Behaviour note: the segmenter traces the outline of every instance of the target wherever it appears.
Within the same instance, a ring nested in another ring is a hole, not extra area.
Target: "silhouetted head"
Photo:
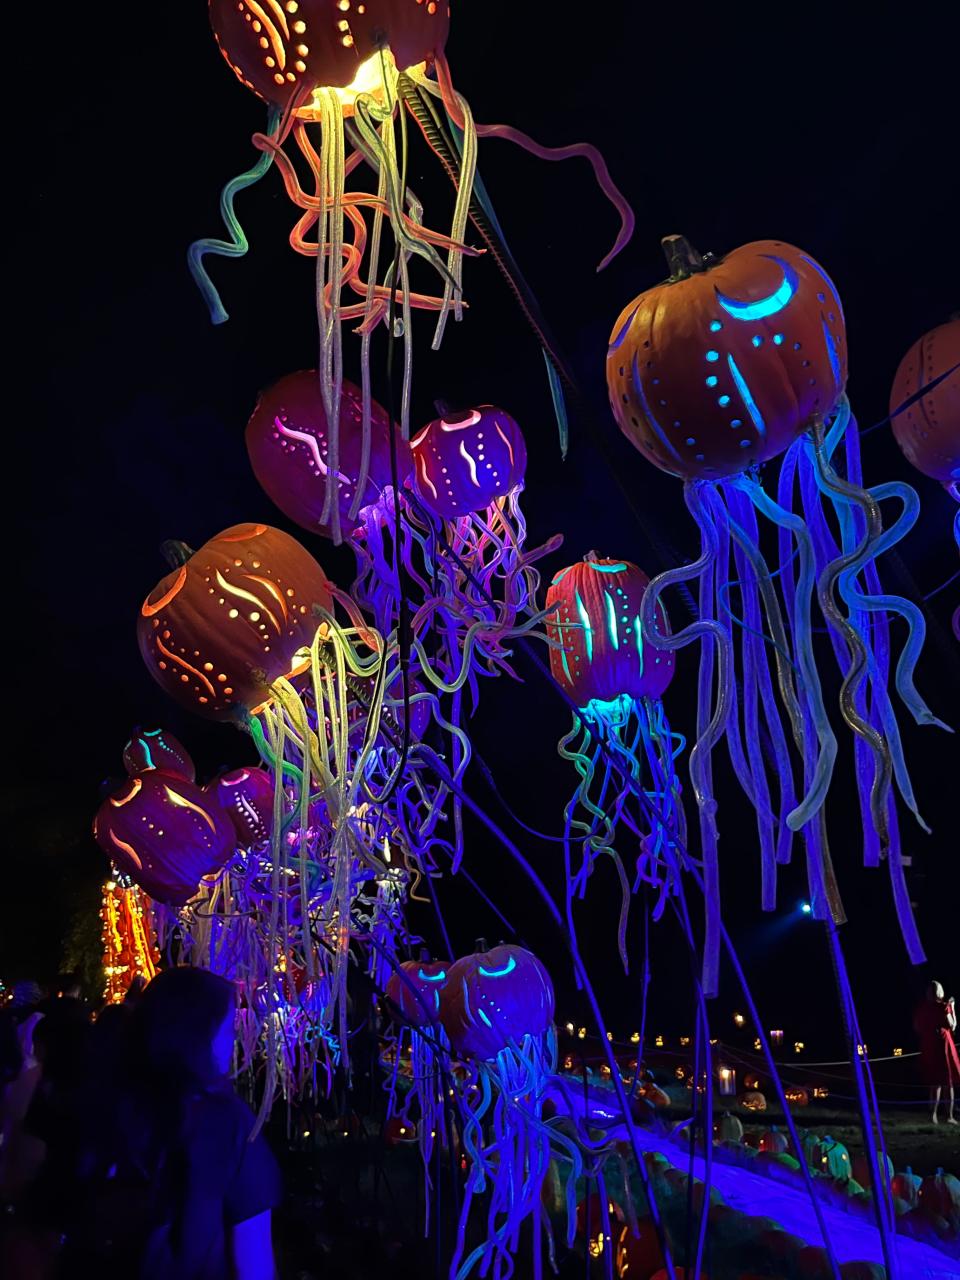
[[[202,1085],[214,1084],[229,1073],[235,1035],[236,995],[234,986],[226,979],[208,971],[189,967],[179,967],[161,972],[147,987],[134,1012],[137,1056],[146,1070],[170,1080]]]

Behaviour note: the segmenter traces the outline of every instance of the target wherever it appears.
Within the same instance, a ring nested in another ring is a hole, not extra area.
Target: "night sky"
[[[286,244],[295,217],[275,173],[237,200],[252,249],[246,260],[212,265],[231,321],[213,328],[185,267],[189,241],[222,232],[217,203],[223,182],[252,163],[251,137],[266,113],[222,63],[200,1],[122,12],[124,25],[109,31],[110,12],[65,5],[7,126],[15,233],[8,239],[10,382],[24,397],[7,425],[6,515],[17,589],[7,593],[7,763],[3,776],[5,906],[0,934],[0,977],[55,973],[61,938],[84,911],[95,911],[104,864],[88,832],[103,780],[122,771],[120,752],[133,725],[165,724],[190,746],[202,774],[253,759],[251,743],[230,727],[212,726],[173,707],[140,663],[133,626],[141,599],[165,571],[158,545],[172,537],[196,546],[229,523],[261,519],[297,534],[343,586],[352,578],[352,556],[292,527],[255,484],[243,445],[243,428],[261,387],[316,360],[310,265]],[[658,473],[620,437],[605,405],[605,340],[622,305],[665,274],[658,240],[673,231],[716,253],[767,236],[801,245],[832,273],[845,304],[850,352],[849,396],[863,428],[885,417],[892,374],[910,342],[960,308],[956,207],[947,196],[956,147],[955,51],[943,5],[810,6],[735,12],[630,3],[570,5],[455,3],[448,55],[456,82],[482,121],[509,121],[551,145],[582,139],[598,143],[638,215],[634,240],[601,276],[594,269],[615,238],[616,220],[581,161],[547,166],[492,138],[481,145],[480,168],[514,253],[541,301],[579,382],[569,457],[561,462],[540,352],[491,261],[466,263],[467,317],[432,355],[428,320],[419,325],[413,421],[426,422],[434,400],[499,402],[522,423],[530,454],[524,503],[533,542],[562,530],[566,547],[546,565],[550,573],[590,550],[635,561],[651,574],[665,566],[646,530],[679,559],[697,553],[679,482]],[[870,1048],[908,1042],[911,1004],[926,977],[958,987],[957,738],[907,725],[905,737],[918,797],[933,836],[903,820],[913,891],[932,965],[918,973],[906,965],[884,871],[864,871],[846,736],[828,817],[850,921],[843,934]],[[824,938],[796,909],[804,894],[801,854],[782,877],[780,912],[761,916],[755,825],[718,752],[723,899],[767,1021],[818,1046],[836,1048],[840,1027]],[[472,733],[507,802],[529,825],[556,836],[573,776],[554,751],[569,716],[552,689],[521,663],[525,684],[487,681]],[[923,499],[919,525],[881,569],[886,587],[919,599],[955,570],[949,497],[905,462],[885,426],[863,441],[866,480],[909,479]],[[473,831],[466,865],[555,972],[561,1018],[583,1016],[558,939],[502,851],[484,831]],[[614,937],[619,894],[611,865],[598,870],[581,917],[584,943],[612,1025],[624,1032],[636,1023],[639,930],[631,930],[632,977],[620,975]],[[957,650],[948,621],[960,595],[955,583],[928,602],[929,636],[917,683],[943,719],[960,722]],[[692,1030],[690,964],[671,922],[654,934],[652,1005],[658,1030]],[[440,888],[458,951],[506,930],[459,886]],[[418,138],[409,173],[433,225],[444,226],[452,204],[448,183]],[[474,770],[469,790],[504,823],[554,889],[558,886],[559,846],[523,835]],[[697,656],[687,649],[665,703],[675,728],[691,731]],[[727,978],[717,1008],[722,1035],[740,1000]],[[385,348],[381,336],[373,392],[382,397]],[[429,916],[414,921],[435,942]]]

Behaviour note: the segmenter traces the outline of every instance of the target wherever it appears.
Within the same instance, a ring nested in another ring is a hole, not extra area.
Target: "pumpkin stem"
[[[683,235],[674,234],[662,238],[661,243],[670,271],[670,280],[674,282],[682,280],[696,273],[703,272],[706,268],[703,257],[689,242]]]
[[[583,559],[587,562],[594,563],[598,562],[599,557],[595,550],[592,550],[587,552]]]
[[[162,542],[160,549],[162,555],[172,569],[178,568],[185,564],[196,553],[189,545],[181,540],[172,539]]]
[[[474,408],[456,409],[446,401],[442,399],[434,400],[435,408],[442,419],[449,424],[454,424],[469,419],[475,412]]]
[[[475,948],[477,953],[483,953],[487,951],[488,947],[486,939],[482,937],[476,939]]]

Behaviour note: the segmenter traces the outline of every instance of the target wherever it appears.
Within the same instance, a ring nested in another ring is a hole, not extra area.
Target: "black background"
[[[3,773],[4,893],[0,972],[4,979],[55,972],[70,923],[96,909],[102,862],[88,832],[102,779],[121,770],[120,751],[133,724],[163,723],[185,740],[206,777],[219,765],[252,759],[247,739],[179,712],[152,682],[137,654],[133,623],[141,600],[165,570],[157,547],[172,536],[196,546],[229,523],[263,519],[294,531],[259,489],[248,466],[241,433],[259,388],[316,359],[310,265],[286,244],[294,216],[275,171],[236,202],[252,247],[246,260],[212,265],[231,320],[214,329],[184,265],[190,240],[221,233],[217,196],[225,179],[249,166],[265,109],[223,66],[200,4],[62,8],[33,50],[8,126],[8,356],[6,512],[8,574],[5,603],[8,762]],[[616,221],[582,161],[545,165],[492,138],[481,145],[480,166],[510,243],[567,352],[592,412],[575,413],[568,461],[559,456],[541,356],[491,261],[466,263],[468,317],[430,354],[428,319],[418,325],[414,422],[426,421],[434,398],[502,403],[524,425],[530,456],[524,502],[533,541],[560,529],[567,539],[549,572],[591,550],[635,560],[651,573],[663,567],[612,478],[598,436],[647,523],[682,558],[696,551],[679,484],[655,471],[619,436],[607,413],[602,363],[607,335],[621,306],[664,275],[659,236],[680,230],[704,251],[771,236],[801,245],[831,271],[845,303],[851,359],[849,394],[862,426],[884,418],[892,375],[908,344],[960,306],[950,179],[956,166],[955,27],[940,5],[729,7],[475,3],[455,4],[448,54],[456,83],[481,121],[507,120],[549,144],[595,141],[638,214],[635,239],[601,276],[594,269],[615,238]],[[959,983],[956,795],[960,772],[956,738],[910,727],[905,735],[919,799],[934,835],[902,822],[930,966],[919,973],[906,964],[884,872],[860,867],[860,822],[845,750],[829,807],[832,836],[851,922],[843,932],[870,1049],[908,1041],[910,1005],[926,976]],[[754,822],[720,766],[723,899],[767,1020],[830,1055],[840,1026],[823,936],[796,908],[805,891],[800,853],[783,878],[779,913],[761,917]],[[556,834],[573,777],[553,749],[569,718],[550,688],[532,674],[524,685],[486,682],[473,734],[509,802],[531,825]],[[866,480],[909,479],[922,495],[922,518],[884,574],[888,588],[923,597],[956,569],[948,495],[908,467],[885,426],[864,440]],[[487,833],[472,830],[467,866],[554,970],[562,1020],[585,1014],[544,911]],[[620,977],[614,938],[619,891],[611,868],[599,869],[580,917],[585,948],[612,1027],[628,1032],[637,1019],[638,979]],[[918,684],[945,720],[960,721],[957,651],[948,620],[960,594],[955,583],[929,601],[930,632]],[[663,922],[653,940],[653,1030],[692,1030],[690,969],[674,925]],[[458,886],[440,886],[457,951],[506,931]],[[450,217],[450,190],[431,154],[417,144],[409,174],[435,227]],[[690,733],[696,656],[686,651],[665,704],[675,727]],[[560,850],[509,828],[554,889]],[[299,533],[342,585],[352,578],[351,555]],[[722,1035],[739,998],[727,974],[717,1012]],[[476,772],[470,791],[509,825]],[[375,373],[383,396],[383,338]]]

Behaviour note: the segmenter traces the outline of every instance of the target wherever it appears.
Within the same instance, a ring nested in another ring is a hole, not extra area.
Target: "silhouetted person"
[[[925,998],[917,1008],[914,1019],[914,1028],[920,1040],[921,1066],[924,1082],[929,1087],[932,1106],[932,1120],[935,1125],[939,1123],[938,1111],[943,1089],[947,1090],[948,1108],[947,1123],[958,1124],[954,1114],[955,1087],[960,1084],[960,1060],[952,1034],[957,1025],[953,998],[946,1001],[942,985],[935,981],[930,983]]]
[[[271,1235],[271,1212],[281,1198],[279,1170],[262,1136],[250,1141],[255,1118],[233,1091],[229,1078],[235,1034],[236,999],[234,986],[219,976],[194,968],[176,968],[162,973],[149,984],[131,1016],[128,1067],[130,1084],[118,1118],[121,1140],[113,1178],[141,1178],[150,1187],[150,1206],[139,1241],[132,1242],[139,1256],[129,1274],[142,1280],[275,1280]]]

